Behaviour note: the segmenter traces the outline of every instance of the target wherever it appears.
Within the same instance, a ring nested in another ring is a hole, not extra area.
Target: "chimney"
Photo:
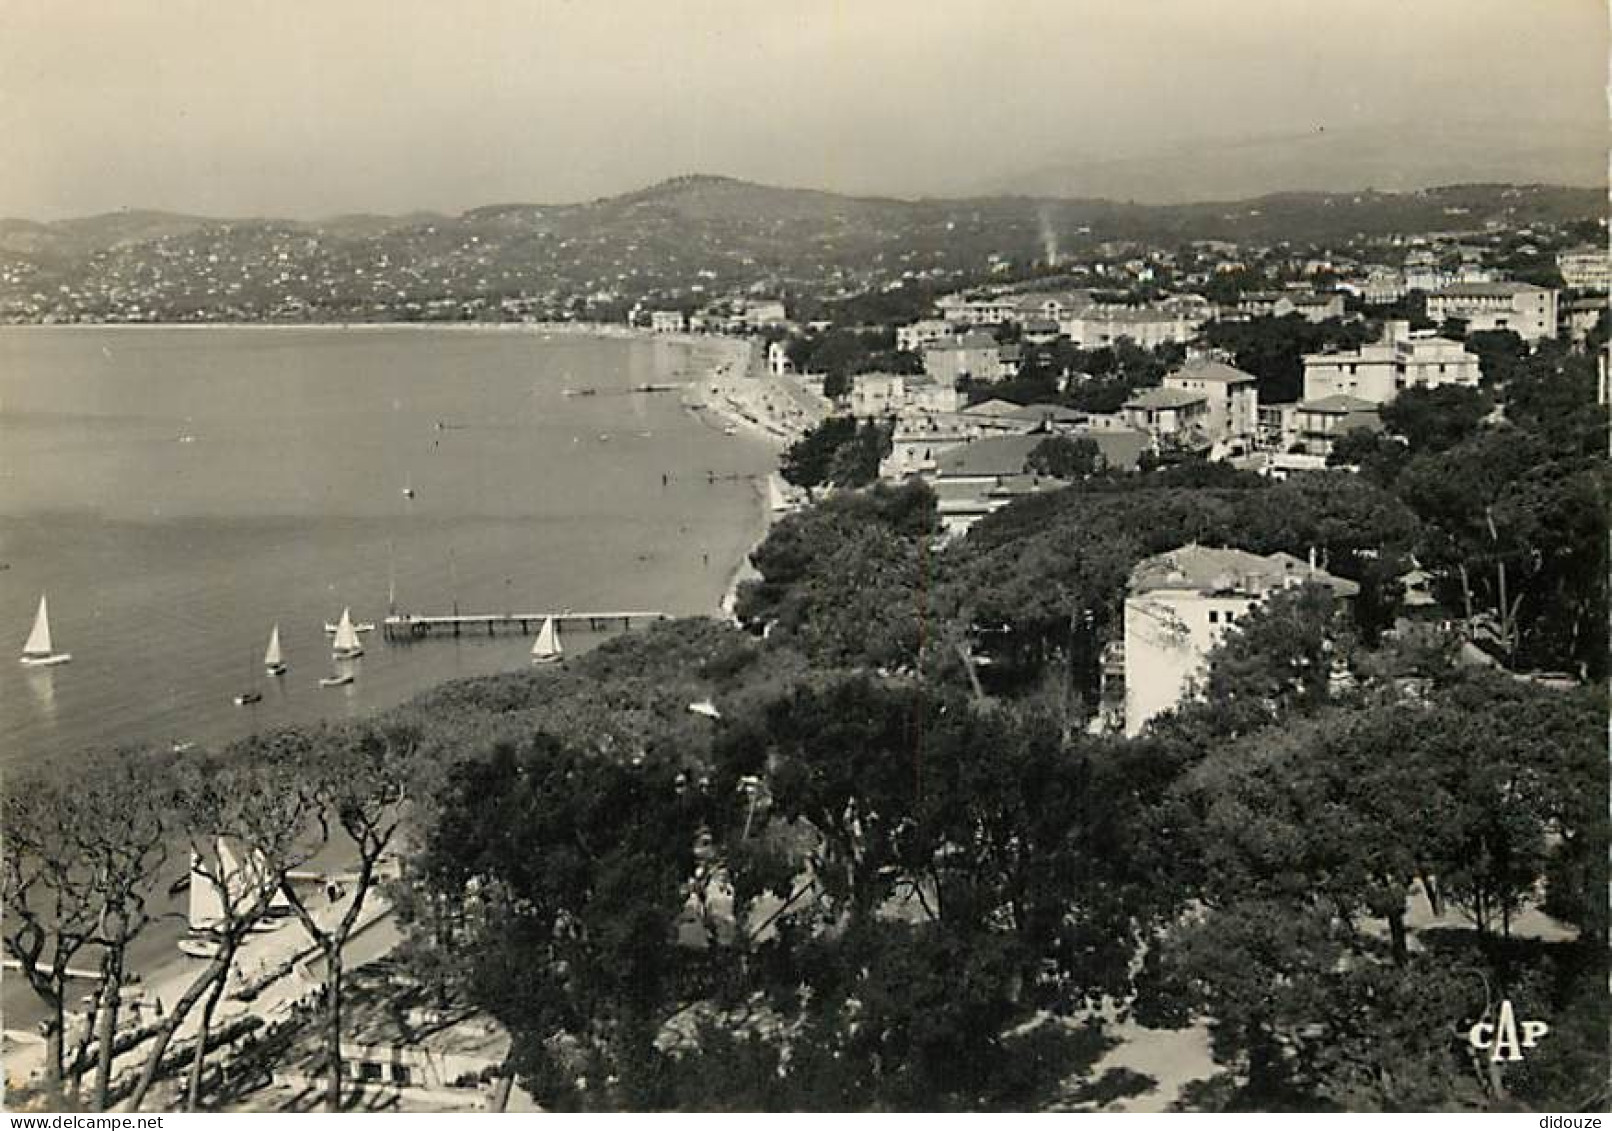
[[[1316,548],[1312,545],[1309,549],[1308,554],[1308,566],[1309,572],[1312,576],[1316,572],[1317,564]]]

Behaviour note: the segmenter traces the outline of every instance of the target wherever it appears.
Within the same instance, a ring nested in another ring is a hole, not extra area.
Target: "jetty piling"
[[[460,637],[464,631],[483,628],[489,637],[501,634],[532,635],[550,618],[562,628],[568,625],[596,632],[618,629],[625,631],[659,621],[670,619],[668,614],[658,611],[600,611],[578,612],[567,611],[548,613],[459,614],[431,615],[394,614],[387,616],[381,625],[385,640],[406,642],[444,634]]]

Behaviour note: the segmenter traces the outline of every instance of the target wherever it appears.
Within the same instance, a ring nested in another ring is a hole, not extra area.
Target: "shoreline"
[[[719,559],[715,543],[712,547],[712,572],[700,587],[704,592],[686,605],[686,616],[729,620],[725,612],[740,581],[754,574],[748,557],[767,535],[771,525],[766,483],[778,451],[776,439],[768,436],[768,472],[751,478],[749,491],[727,511],[734,534],[723,540],[724,549],[731,547],[734,556]],[[725,364],[742,369],[754,348],[743,339],[712,335],[660,335],[620,328],[604,337],[619,338],[639,337],[674,344],[689,351],[685,360],[679,359],[684,375],[673,379],[686,390],[712,377]],[[139,977],[146,991],[170,1005],[178,983],[183,981],[193,962],[172,946],[179,931],[156,928],[143,938],[139,953],[131,955],[130,970]],[[482,677],[456,674],[434,679],[397,703],[368,704],[359,712],[364,718],[384,715],[457,680]],[[32,1003],[6,1002],[18,1006],[15,1022],[31,1016]],[[572,326],[566,332],[579,336],[595,336],[590,329]],[[221,749],[228,741],[202,738],[201,744]],[[533,327],[498,327],[499,332],[531,332]],[[711,428],[711,418],[699,413],[690,413],[700,423]],[[346,862],[335,858],[328,865],[338,872]],[[459,326],[459,332],[476,332],[483,328]],[[195,325],[191,329],[221,329],[225,327]],[[294,935],[301,927],[291,924],[285,930]],[[439,328],[409,324],[411,328],[429,330]],[[169,329],[145,323],[144,329]],[[606,638],[589,639],[589,647]],[[165,740],[153,738],[152,745],[162,745]],[[306,329],[310,327],[275,327],[279,329]],[[371,324],[364,329],[387,329]],[[48,326],[43,329],[58,330],[64,327]],[[676,414],[676,406],[665,406]]]
[[[0,330],[177,330],[198,331],[227,329],[287,331],[304,330],[338,330],[361,331],[398,330],[445,331],[479,333],[507,333],[560,334],[660,341],[686,345],[697,345],[718,340],[743,341],[747,339],[721,333],[657,332],[649,328],[609,322],[425,321],[320,321],[288,322],[219,320],[215,321],[61,322],[0,322]]]

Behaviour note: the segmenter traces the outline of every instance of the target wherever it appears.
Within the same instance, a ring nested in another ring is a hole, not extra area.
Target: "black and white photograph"
[[[1512,1113],[1557,1128],[1612,1109],[1612,762],[1609,758],[1609,86],[1612,10],[1604,0],[0,0],[0,625],[14,652],[0,663],[0,1103],[9,1126],[158,1128],[169,1115],[372,1113]]]

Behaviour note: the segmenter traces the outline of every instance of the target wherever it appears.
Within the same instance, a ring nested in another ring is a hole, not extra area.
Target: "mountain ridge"
[[[0,217],[0,250],[12,234],[62,234],[82,239],[111,233],[119,240],[208,227],[263,225],[334,233],[551,214],[612,214],[647,205],[676,204],[687,214],[732,215],[711,206],[741,204],[750,212],[762,201],[772,206],[768,212],[802,217],[848,208],[968,208],[1010,203],[1070,209],[1122,209],[1165,213],[1184,210],[1233,209],[1279,202],[1322,201],[1329,198],[1354,197],[1407,200],[1475,191],[1512,192],[1596,192],[1597,186],[1542,180],[1465,180],[1411,189],[1347,188],[1340,189],[1296,188],[1233,196],[1205,196],[1169,203],[1154,203],[1108,196],[1002,190],[958,195],[897,195],[840,193],[822,189],[776,185],[717,174],[684,174],[612,196],[567,203],[503,200],[475,206],[458,213],[420,209],[398,214],[358,212],[311,219],[271,216],[213,216],[150,208],[130,208],[47,221],[21,217]],[[795,209],[779,209],[781,203],[795,203]]]

